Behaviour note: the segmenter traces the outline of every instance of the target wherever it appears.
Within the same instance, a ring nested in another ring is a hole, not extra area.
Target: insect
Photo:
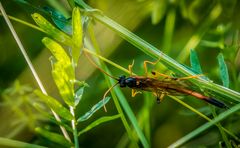
[[[187,79],[196,78],[203,75],[195,75],[186,77],[178,78],[169,76],[158,72],[153,71],[150,73],[154,76],[153,77],[149,77],[148,75],[147,64],[150,64],[155,65],[158,61],[156,62],[144,61],[145,76],[138,76],[132,75],[132,68],[134,64],[134,60],[132,64],[128,66],[130,72],[130,76],[128,77],[127,78],[124,74],[118,78],[112,76],[101,69],[88,57],[89,60],[101,71],[112,78],[118,81],[117,82],[117,83],[108,89],[105,93],[103,97],[104,98],[105,98],[112,88],[119,84],[120,87],[123,88],[127,87],[132,89],[132,97],[133,97],[137,94],[142,92],[143,91],[153,92],[153,93],[156,97],[157,103],[160,103],[166,95],[172,95],[176,96],[181,95],[188,95],[193,96],[196,98],[204,101],[220,108],[228,108],[225,104],[219,101],[214,98],[210,97],[204,95],[199,92],[192,90],[190,85],[186,81]]]

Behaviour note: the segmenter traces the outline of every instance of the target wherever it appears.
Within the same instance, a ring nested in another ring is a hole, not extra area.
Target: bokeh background
[[[239,15],[240,2],[236,0],[215,0],[211,1],[205,0],[195,0],[191,1],[185,0],[102,0],[100,1],[90,0],[85,2],[93,7],[102,11],[106,15],[153,45],[174,59],[178,60],[181,63],[189,66],[189,49],[195,48],[202,66],[203,72],[212,80],[221,85],[222,83],[220,78],[217,57],[220,52],[224,55],[227,64],[229,68],[230,82],[230,88],[239,92],[240,86],[239,76],[240,66],[240,53],[238,49],[239,41],[237,37],[239,33],[240,22]],[[43,126],[52,130],[59,131],[58,127],[46,119],[38,112],[31,107],[31,104],[35,98],[30,92],[38,87],[25,61],[2,16],[0,16],[0,90],[1,94],[0,103],[0,137],[5,137],[33,143],[37,143],[44,144],[48,146],[56,146],[33,132],[36,126]],[[207,121],[192,113],[182,106],[170,98],[166,97],[160,105],[156,104],[155,97],[150,93],[144,93],[132,98],[130,89],[122,89],[139,121],[144,113],[141,109],[147,103],[148,107],[150,131],[148,131],[147,136],[151,142],[152,147],[166,147],[175,141],[198,127]],[[126,68],[134,58],[135,64],[133,71],[139,75],[143,75],[143,60],[155,61],[124,40],[115,33],[105,26],[95,21],[94,26],[95,34],[103,54],[103,56],[113,61]],[[12,21],[12,22],[32,61],[48,93],[53,96],[58,96],[51,74],[50,53],[44,46],[41,41],[45,34],[19,23]],[[118,119],[99,126],[79,137],[81,147],[124,147],[128,140],[126,133],[121,121]],[[77,74],[78,80],[85,80],[90,86],[85,90],[83,98],[79,106],[77,114],[81,115],[90,109],[91,106],[99,101],[108,87],[102,73],[97,70],[82,56],[80,59],[79,69]],[[9,15],[34,24],[30,14],[35,11],[23,6],[12,0],[0,0]],[[212,147],[218,145],[221,138],[218,130],[214,127],[207,131],[185,145],[190,147],[195,145]],[[52,7],[60,11],[66,16],[71,16],[71,10],[66,1],[48,0],[33,0],[29,3],[40,8],[44,6]],[[84,127],[101,116],[106,115],[112,115],[116,113],[115,107],[112,101],[107,105],[108,113],[100,110],[89,120],[80,125],[79,129]],[[184,101],[208,114],[208,105],[191,97],[184,96]],[[119,76],[124,73],[112,66],[108,66],[115,76]],[[234,123],[228,120],[226,122],[230,123],[234,127],[239,124],[239,120],[232,119]],[[180,59],[179,54],[186,50],[186,59]],[[163,65],[160,64],[158,69],[161,70]],[[171,73],[165,69],[164,72]],[[221,8],[216,9],[217,5]]]

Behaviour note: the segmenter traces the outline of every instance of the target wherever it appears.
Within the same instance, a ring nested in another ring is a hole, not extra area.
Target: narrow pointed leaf
[[[151,17],[152,21],[152,24],[156,24],[160,22],[164,16],[166,12],[167,4],[168,6],[168,1],[166,0],[154,0],[153,3],[154,3],[153,5]]]
[[[75,103],[75,108],[77,106],[81,99],[84,91],[85,86],[84,85],[80,87],[76,92],[74,97]]]
[[[191,49],[190,54],[190,61],[192,70],[198,74],[202,74],[202,70],[201,67],[197,54],[195,50]]]
[[[91,110],[86,113],[77,120],[79,122],[85,121],[86,120],[90,118],[93,114],[107,103],[110,99],[110,97],[108,97],[104,98],[104,99],[100,101],[91,108]]]
[[[35,14],[32,14],[32,17],[39,27],[41,28],[49,35],[59,42],[64,44],[68,46],[72,46],[72,39],[67,35],[58,29],[45,19],[44,17],[37,13],[33,13]]]
[[[223,86],[228,87],[229,87],[229,78],[228,69],[226,64],[224,60],[224,57],[222,53],[220,53],[217,57],[219,66],[221,79],[223,84]]]
[[[62,47],[62,46],[53,40],[49,38],[45,37],[42,41],[45,45],[51,52],[53,54],[54,58],[52,58],[52,65],[53,69],[52,72],[53,78],[63,99],[69,106],[73,106],[74,104],[74,83],[73,83],[75,79],[74,69],[73,69],[70,58]]]
[[[73,36],[72,35],[73,40],[72,57],[75,65],[77,65],[78,60],[81,52],[82,44],[82,25],[81,20],[80,9],[77,7],[76,6],[73,10],[72,16],[72,20]]]
[[[118,115],[110,116],[102,117],[97,120],[93,122],[84,129],[77,134],[80,135],[88,131],[102,123],[117,119],[118,117],[119,119],[121,115],[119,113]]]
[[[62,121],[60,122],[55,119],[52,115],[51,116],[49,112],[47,112],[47,111],[44,107],[44,106],[39,103],[35,102],[33,105],[36,109],[38,111],[44,116],[46,117],[46,119],[53,123],[57,124],[57,125],[65,127],[66,129],[67,130],[71,132],[73,131],[72,128]]]
[[[10,147],[25,148],[48,148],[46,147],[37,145],[23,142],[21,141],[14,140],[6,138],[0,137],[0,147]]]
[[[37,128],[34,130],[42,136],[53,142],[57,143],[63,146],[69,147],[73,146],[73,144],[66,140],[63,135],[58,134],[56,133],[50,132],[41,128],[37,127],[39,128]]]
[[[37,90],[34,91],[36,95],[40,98],[52,109],[60,116],[65,119],[70,121],[71,120],[73,119],[72,114],[60,103],[55,99],[42,93],[41,91]]]

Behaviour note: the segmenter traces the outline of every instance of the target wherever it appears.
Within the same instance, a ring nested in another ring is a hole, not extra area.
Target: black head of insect
[[[123,75],[119,77],[118,82],[121,88],[122,87],[126,87],[127,86],[131,88],[134,87],[136,87],[137,83],[136,85],[136,78],[130,77],[126,78],[126,77],[127,76]]]

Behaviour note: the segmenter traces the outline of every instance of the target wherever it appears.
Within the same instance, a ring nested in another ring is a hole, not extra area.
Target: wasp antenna
[[[106,98],[106,95],[119,83],[118,81],[117,83],[110,87],[104,94],[103,98],[102,98],[104,106],[104,111],[107,112],[106,106],[105,106],[104,102],[104,98]]]
[[[98,66],[97,65],[89,56],[86,52],[85,50],[84,53],[87,58],[91,64],[92,64],[99,70],[110,77],[116,80],[118,80],[118,78],[111,75],[106,72]]]

